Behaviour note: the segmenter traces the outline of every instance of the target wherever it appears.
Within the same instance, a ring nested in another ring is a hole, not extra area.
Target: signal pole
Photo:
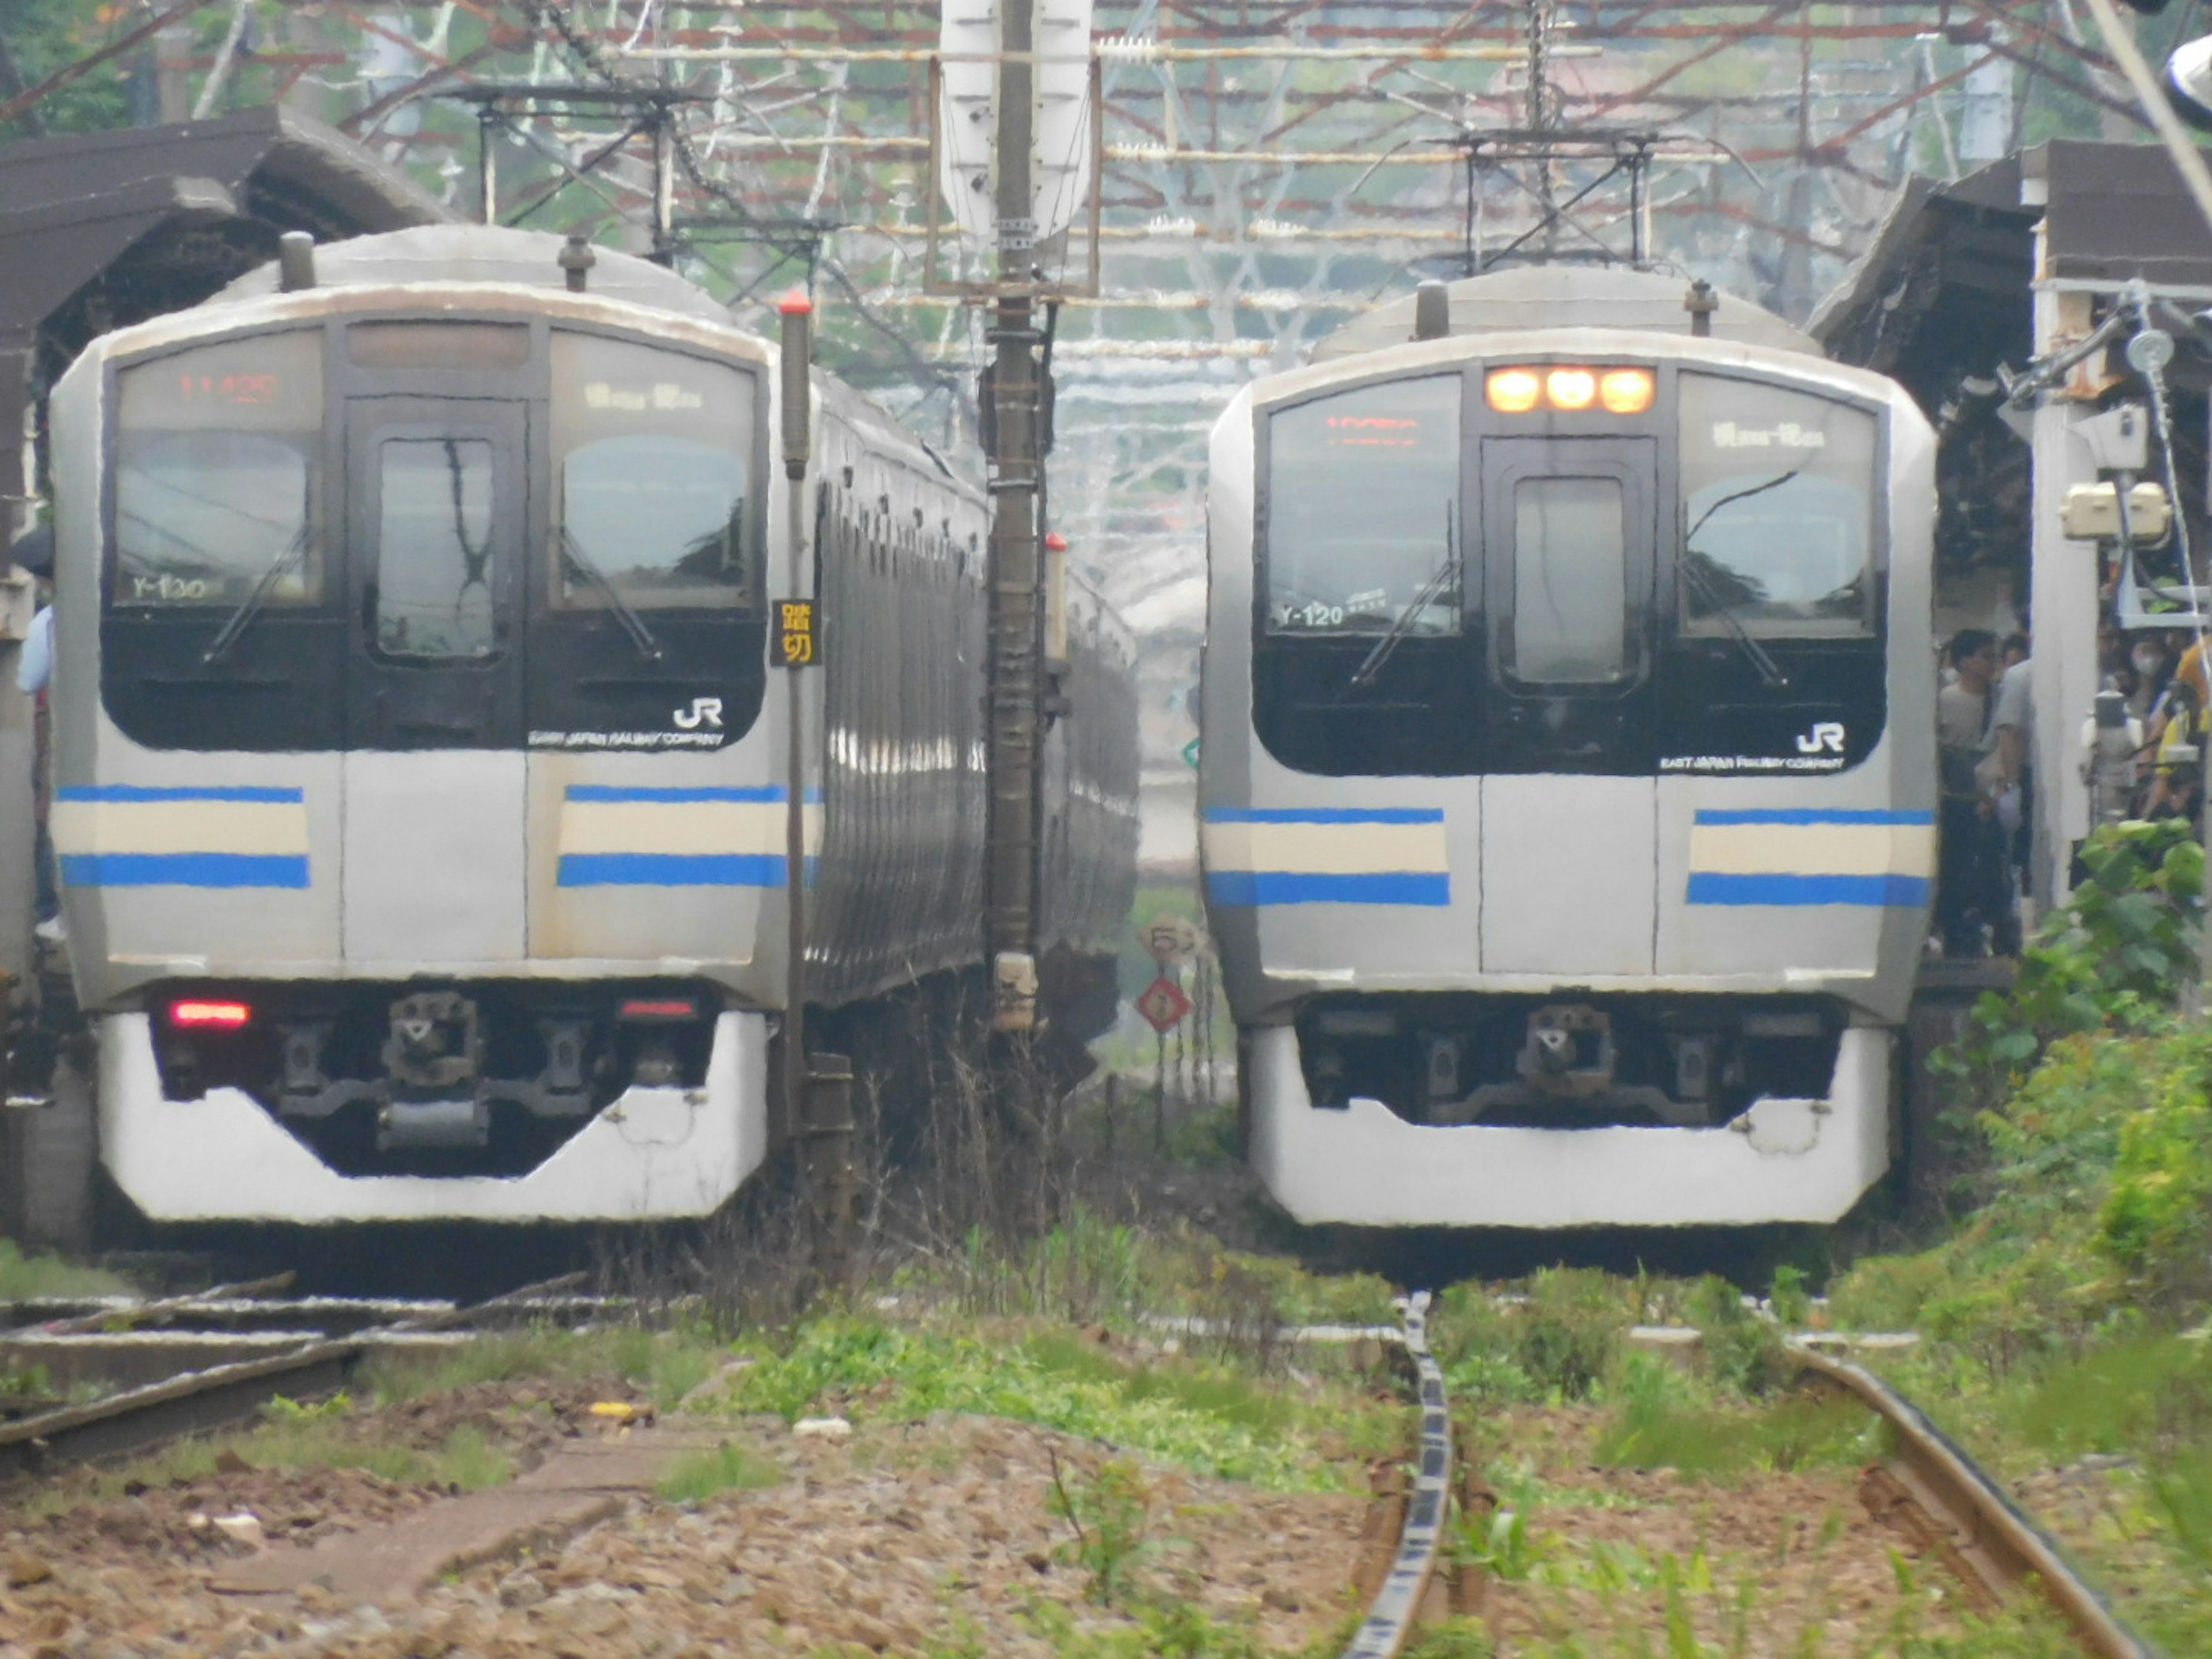
[[[997,264],[993,367],[988,386],[989,483],[994,509],[988,562],[989,638],[985,940],[993,967],[994,1029],[1014,1032],[1034,1028],[1036,1000],[1036,933],[1039,838],[1038,786],[1042,728],[1041,554],[1036,513],[1039,478],[1035,308],[1036,233],[1032,166],[1036,72],[1033,53],[1035,0],[998,0],[1000,32],[995,131]]]

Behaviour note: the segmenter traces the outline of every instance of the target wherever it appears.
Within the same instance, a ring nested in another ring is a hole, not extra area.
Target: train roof
[[[437,283],[495,283],[566,290],[567,274],[556,263],[566,240],[556,234],[471,224],[427,226],[320,244],[316,250],[317,287],[358,287]],[[735,326],[728,311],[705,291],[666,268],[635,256],[595,245],[587,284],[591,295],[684,315],[725,327]],[[273,260],[238,278],[208,302],[214,304],[262,298],[277,293],[277,264]]]
[[[1686,336],[1691,333],[1691,314],[1683,308],[1689,281],[1682,276],[1612,267],[1528,264],[1449,283],[1451,336],[1570,327],[1608,327]],[[1313,363],[1330,362],[1403,343],[1413,337],[1415,296],[1409,294],[1376,307],[1318,343],[1311,356]],[[1823,356],[1820,343],[1779,317],[1744,300],[1714,290],[1718,308],[1711,314],[1711,337]]]

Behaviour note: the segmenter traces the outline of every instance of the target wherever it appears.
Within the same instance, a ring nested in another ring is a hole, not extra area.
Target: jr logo
[[[723,727],[723,700],[718,697],[696,697],[688,709],[680,708],[672,712],[672,718],[677,726],[686,731],[696,730],[703,725],[718,730]]]
[[[1820,722],[1814,725],[1809,733],[1796,736],[1796,745],[1799,753],[1808,755],[1828,753],[1841,755],[1846,750],[1846,728],[1841,722]]]

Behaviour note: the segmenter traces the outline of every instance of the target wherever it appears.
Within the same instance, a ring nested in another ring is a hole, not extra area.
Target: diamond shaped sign
[[[1177,1024],[1191,1012],[1194,1004],[1171,978],[1163,975],[1157,978],[1136,1000],[1137,1010],[1158,1032],[1163,1035]]]

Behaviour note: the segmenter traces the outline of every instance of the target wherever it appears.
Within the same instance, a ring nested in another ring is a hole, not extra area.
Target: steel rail
[[[107,1308],[33,1327],[37,1334],[46,1337],[134,1328],[149,1322],[159,1322],[208,1302],[232,1298],[245,1300],[276,1296],[293,1284],[295,1274],[289,1271],[259,1279],[217,1285],[210,1291]],[[15,1334],[11,1328],[0,1331],[0,1335]]]
[[[1452,1443],[1442,1372],[1428,1346],[1425,1332],[1429,1292],[1413,1291],[1401,1305],[1402,1341],[1416,1368],[1421,1416],[1419,1459],[1396,1553],[1360,1627],[1343,1653],[1343,1659],[1394,1659],[1408,1639],[1433,1574],[1448,1516],[1447,1499],[1451,1476]]]
[[[285,1353],[210,1367],[82,1405],[37,1414],[0,1426],[0,1485],[19,1477],[146,1449],[173,1438],[237,1422],[280,1395],[308,1396],[336,1391],[380,1338],[398,1333],[430,1331],[467,1321],[500,1305],[572,1288],[586,1276],[576,1273],[463,1307],[375,1327],[344,1338],[316,1340]]]
[[[2066,1560],[2056,1544],[2026,1516],[2000,1486],[1916,1406],[1873,1373],[1792,1342],[1790,1357],[1802,1370],[1858,1397],[1896,1431],[1899,1452],[1877,1471],[1883,1478],[1872,1495],[1873,1501],[1917,1513],[1916,1526],[1967,1583],[1995,1603],[2031,1578],[2089,1652],[2103,1659],[2157,1659],[2157,1651],[2122,1622],[2103,1597]]]

